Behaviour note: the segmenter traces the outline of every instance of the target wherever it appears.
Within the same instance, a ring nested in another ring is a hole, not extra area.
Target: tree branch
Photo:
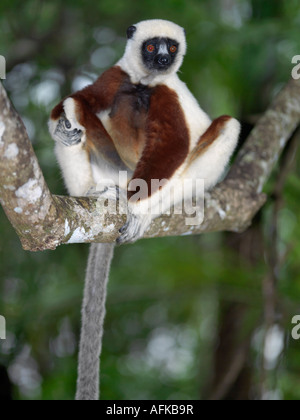
[[[92,198],[76,198],[51,195],[42,173],[21,119],[13,108],[2,85],[0,83],[0,203],[19,237],[24,249],[32,251],[50,249],[55,249],[59,244],[68,243],[114,242],[118,235],[118,230],[125,222],[124,208],[120,208],[120,212],[112,215],[102,201]],[[196,226],[186,226],[186,215],[173,215],[158,217],[144,237],[173,236],[225,230],[241,232],[249,226],[254,216],[266,201],[266,197],[262,192],[263,187],[277,161],[280,154],[290,136],[300,122],[300,81],[291,80],[280,93],[266,113],[258,123],[240,152],[225,181],[206,194],[203,224]]]

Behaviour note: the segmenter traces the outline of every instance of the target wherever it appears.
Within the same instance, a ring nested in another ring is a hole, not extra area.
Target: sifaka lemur
[[[69,194],[76,196],[87,195],[96,190],[98,195],[105,199],[116,200],[124,196],[128,206],[127,222],[120,230],[118,244],[133,242],[142,237],[154,218],[167,210],[183,197],[176,193],[187,179],[204,179],[205,189],[211,189],[220,179],[237,144],[240,130],[240,122],[228,116],[222,116],[212,121],[200,107],[196,100],[177,74],[186,52],[185,30],[174,23],[163,20],[147,20],[128,27],[127,34],[128,39],[124,55],[113,67],[103,73],[94,83],[62,100],[52,111],[49,126],[51,135],[55,141],[55,150]],[[79,364],[77,399],[98,399],[98,375],[104,315],[106,287],[114,244],[96,244],[91,247],[86,279]],[[141,179],[148,188],[135,199],[135,184]],[[120,185],[119,171],[126,171],[130,182]],[[172,201],[164,199],[173,188]],[[103,186],[103,179],[111,181]],[[152,180],[165,181],[156,183]]]

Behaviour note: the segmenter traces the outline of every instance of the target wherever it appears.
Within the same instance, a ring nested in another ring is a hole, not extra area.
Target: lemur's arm
[[[66,135],[66,129],[69,133],[75,130],[82,131],[86,136],[86,140],[97,145],[97,140],[102,135],[106,136],[107,134],[101,122],[97,116],[102,111],[111,108],[115,97],[118,90],[123,81],[127,76],[120,67],[115,66],[105,72],[92,84],[82,90],[71,95],[60,102],[52,111],[49,124],[52,136],[56,139],[56,133],[63,129]],[[74,144],[74,140],[70,135],[70,145]],[[69,120],[63,127],[61,122],[65,120]],[[73,135],[81,133],[75,132]],[[61,136],[56,140],[61,140]],[[90,145],[91,149],[95,146]]]

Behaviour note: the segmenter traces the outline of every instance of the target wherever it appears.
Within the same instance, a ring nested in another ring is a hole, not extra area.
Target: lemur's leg
[[[213,121],[204,134],[200,138],[196,146],[189,156],[186,167],[182,175],[186,179],[203,179],[204,181],[205,190],[211,189],[221,178],[224,174],[230,159],[237,145],[240,132],[240,123],[235,119],[229,116],[221,116]]]
[[[170,180],[166,180],[165,185],[150,197],[137,203],[129,203],[129,209],[130,211],[127,222],[120,230],[121,235],[117,243],[132,242],[140,238],[149,227],[153,219],[166,212],[169,208],[178,203],[184,198],[188,198],[184,190],[185,186],[185,181],[190,181],[194,183],[198,180],[204,180],[204,190],[212,188],[220,179],[223,175],[230,158],[237,144],[240,131],[240,125],[238,121],[230,117],[222,116],[212,122],[212,123],[205,133],[201,136],[196,146],[187,158],[184,166],[184,170],[176,175]],[[192,194],[193,189],[188,192]],[[150,208],[150,213],[146,211]]]
[[[55,153],[59,164],[63,173],[65,183],[70,195],[77,196],[81,196],[86,195],[88,191],[93,185],[93,179],[90,161],[90,157],[86,147],[86,133],[84,127],[80,125],[76,116],[74,99],[68,98],[57,106],[52,112],[49,122],[49,130],[52,137],[55,141]]]

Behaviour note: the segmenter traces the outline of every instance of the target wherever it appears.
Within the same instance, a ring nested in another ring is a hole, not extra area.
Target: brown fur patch
[[[114,102],[110,115],[110,133],[117,149],[122,159],[131,170],[135,170],[137,164],[142,154],[146,140],[146,123],[152,89],[142,85],[135,85],[131,83],[128,77],[123,83],[116,96]]]
[[[138,163],[132,179],[142,179],[146,181],[148,186],[148,196],[141,197],[145,199],[156,191],[151,191],[151,180],[154,179],[162,180],[171,178],[179,167],[183,164],[188,154],[189,148],[189,133],[186,124],[185,118],[178,100],[177,93],[164,85],[159,85],[154,88],[150,101],[150,106],[147,119],[146,128],[146,144],[139,162]],[[136,192],[128,191],[128,198],[131,198]]]
[[[62,101],[52,110],[50,118],[53,120],[57,121],[60,117],[64,110],[63,105],[63,101]]]
[[[88,106],[90,111],[95,114],[107,109],[111,107],[118,90],[123,82],[128,76],[119,66],[114,66],[108,70],[103,73],[93,84],[88,86],[82,90],[70,96],[80,101],[84,101]]]
[[[83,102],[89,109],[89,110],[95,114],[112,106],[114,98],[120,86],[127,75],[119,66],[115,66],[103,73],[96,81],[96,82],[77,92],[67,97],[75,98],[79,104]],[[67,98],[66,96],[52,111],[51,114],[51,119],[56,120],[60,117],[64,110],[62,105]],[[77,109],[80,113],[80,104]]]
[[[225,115],[214,120],[203,135],[200,138],[197,144],[191,153],[188,164],[189,165],[195,161],[198,157],[204,153],[207,149],[220,135],[222,130],[226,124],[232,117]]]

